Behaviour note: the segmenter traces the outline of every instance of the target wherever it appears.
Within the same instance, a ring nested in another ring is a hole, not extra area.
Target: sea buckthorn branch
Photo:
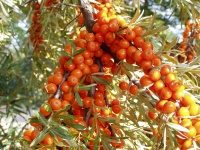
[[[92,33],[92,31],[93,33],[92,28],[95,22],[93,16],[92,12],[91,11],[93,10],[90,10],[91,6],[87,0],[79,0],[79,5],[81,6],[80,8],[82,13],[84,17],[84,24],[86,27],[87,31]]]
[[[65,72],[65,74],[64,74],[62,82],[58,85],[58,88],[54,96],[54,98],[60,98],[61,94],[62,93],[60,88],[64,81],[68,78],[69,74],[69,72]]]
[[[84,26],[86,26],[87,31],[93,33],[93,32],[92,28],[95,23],[95,21],[92,13],[91,10],[88,9],[91,7],[89,3],[88,4],[87,0],[79,0],[79,3],[81,11],[83,15],[84,21]],[[106,52],[110,54],[112,56],[116,63],[120,63],[118,62],[120,61],[113,52],[111,52],[109,47],[103,42],[100,47]]]
[[[186,22],[185,31],[183,33],[183,39],[180,43],[178,49],[179,49],[181,54],[185,55],[185,57],[184,57],[180,55],[178,57],[178,61],[181,63],[185,62],[189,63],[194,59],[197,54],[197,46],[196,42],[197,42],[196,40],[200,38],[200,29],[199,31],[200,27],[199,22],[197,19],[194,23],[192,23],[189,21]],[[186,56],[186,60],[185,58]]]
[[[92,111],[93,107],[92,109],[93,106],[89,107],[91,108],[86,108],[84,111],[84,119],[88,127],[88,122],[91,116]],[[94,95],[96,86],[92,87],[92,89],[88,92],[88,96],[92,97],[93,99],[94,97]]]
[[[87,31],[93,33],[93,32],[92,28],[95,22],[94,17],[93,19],[93,15],[91,11],[91,10],[88,9],[92,7],[91,6],[88,2],[88,1],[83,0],[79,0],[79,3],[81,11],[83,15],[84,21],[84,26],[86,26]],[[119,61],[116,57],[110,50],[108,46],[104,43],[102,43],[101,47],[104,51],[109,53],[112,54],[115,61],[119,62]],[[84,119],[86,122],[88,126],[88,122],[91,116],[92,111],[89,110],[92,108],[89,108],[84,110],[85,115]],[[100,59],[95,57],[95,60],[96,62],[100,68],[100,72],[103,72],[103,66],[100,60]],[[94,87],[89,91],[88,95],[92,97],[94,97],[95,88]],[[106,106],[109,106],[109,102],[107,97],[107,93],[105,90],[104,95],[106,103]]]
[[[112,56],[115,62],[115,63],[119,63],[120,61],[113,52],[111,52],[110,48],[108,47],[110,46],[108,46],[103,42],[101,46],[102,49],[106,52]]]

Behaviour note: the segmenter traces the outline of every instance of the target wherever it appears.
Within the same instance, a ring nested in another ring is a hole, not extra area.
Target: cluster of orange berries
[[[35,2],[33,6],[34,12],[33,10],[32,19],[33,24],[31,26],[29,30],[30,36],[30,40],[32,43],[35,51],[37,52],[39,51],[39,47],[43,42],[44,39],[41,33],[42,31],[42,24],[40,23],[41,19],[40,14],[41,16],[41,11],[40,9],[41,5],[39,3]]]
[[[41,4],[40,4],[37,2],[33,2],[32,8],[33,6],[33,12],[32,17],[31,19],[33,23],[30,28],[29,30],[30,36],[30,40],[33,45],[34,49],[36,52],[40,51],[40,46],[44,41],[44,37],[42,35],[42,24],[40,23],[41,21]],[[51,10],[52,8],[51,6],[59,3],[59,0],[46,0],[45,3],[46,8],[47,10]]]
[[[59,0],[46,0],[45,3],[46,8],[47,6],[47,10],[52,10],[52,6],[57,4],[61,1]]]
[[[127,27],[126,21],[121,17],[116,14],[110,2],[106,0],[98,0],[102,4],[91,4],[98,12],[93,14],[96,23],[94,24],[92,29],[93,33],[90,33],[86,30],[81,30],[72,43],[66,44],[64,50],[66,55],[59,57],[59,66],[54,70],[54,74],[48,77],[47,83],[44,87],[44,91],[51,95],[48,100],[40,108],[40,113],[47,119],[51,118],[57,112],[61,111],[60,116],[55,116],[54,121],[70,129],[70,133],[74,136],[80,137],[80,139],[89,149],[93,150],[95,145],[99,147],[103,150],[103,145],[108,145],[117,148],[123,148],[125,144],[123,139],[121,138],[122,134],[119,124],[114,124],[112,120],[116,120],[122,111],[119,100],[109,97],[109,90],[106,85],[111,84],[114,75],[125,75],[123,62],[140,66],[143,70],[145,74],[140,79],[140,84],[147,89],[156,95],[159,99],[155,106],[155,113],[150,111],[148,113],[149,117],[153,119],[162,119],[160,114],[172,115],[173,120],[166,120],[175,122],[188,129],[189,132],[180,131],[177,136],[178,142],[182,150],[193,147],[193,141],[200,143],[199,133],[200,121],[196,118],[191,119],[190,116],[197,116],[200,112],[200,108],[193,96],[185,92],[185,88],[181,81],[179,81],[169,65],[161,66],[162,59],[154,53],[154,49],[153,45],[150,41],[146,41],[142,36],[143,28],[139,26]],[[31,142],[39,135],[44,127],[41,123],[32,121],[30,124],[36,128],[33,130],[25,130],[23,138]],[[56,145],[61,148],[55,141],[55,138],[60,142],[64,142],[65,138],[57,136],[53,137],[49,132],[39,144],[42,146],[49,146]],[[123,91],[129,91],[130,94],[137,95],[139,87],[131,82],[121,81],[118,87]],[[111,139],[108,143],[100,139],[97,143],[96,139],[99,135]],[[85,129],[74,129],[70,124],[82,125]],[[84,23],[84,19],[81,13],[78,19],[79,26]],[[73,119],[69,119],[68,115],[73,116]],[[83,136],[91,137],[89,139],[83,138]],[[66,148],[69,146],[66,142],[64,144]],[[67,107],[70,106],[70,109],[64,111]],[[83,134],[77,134],[78,131]]]
[[[158,114],[161,114],[172,115],[172,122],[176,123],[188,129],[189,132],[183,132],[179,131],[177,137],[179,143],[181,147],[181,150],[185,150],[193,147],[193,140],[200,144],[199,131],[199,127],[200,121],[195,117],[192,120],[191,116],[195,116],[199,115],[200,113],[200,106],[196,103],[196,99],[190,94],[185,92],[185,88],[181,81],[179,81],[169,65],[165,65],[160,68],[160,70],[157,68],[152,68],[148,73],[141,77],[140,82],[142,86],[149,86],[149,90],[155,94],[160,100],[156,102],[155,108],[157,112],[158,113],[155,113],[151,111],[148,112],[148,116],[152,119],[154,120],[156,119],[160,119]]]
[[[110,143],[113,147],[118,148],[124,148],[124,140],[120,139],[120,137],[122,134],[120,129],[111,123],[102,118],[108,117],[110,118],[117,119],[117,116],[121,111],[119,100],[106,100],[109,93],[106,90],[106,85],[102,83],[108,82],[111,80],[111,76],[107,74],[103,70],[103,74],[98,74],[101,70],[101,66],[99,63],[103,65],[102,67],[110,68],[114,65],[114,61],[111,55],[105,52],[101,49],[101,45],[104,41],[99,42],[95,34],[89,32],[83,29],[72,44],[66,44],[64,49],[67,55],[59,57],[59,62],[60,66],[54,70],[54,74],[48,77],[47,84],[44,89],[47,93],[52,95],[46,103],[40,107],[40,112],[44,117],[49,118],[53,114],[65,108],[69,105],[72,107],[69,111],[65,111],[63,115],[66,114],[70,114],[74,116],[75,120],[65,120],[59,118],[59,122],[69,127],[67,122],[82,125],[88,128],[80,131],[86,134],[90,134],[88,133],[89,128],[94,128],[92,140],[84,141],[89,149],[93,150],[95,141],[96,135],[101,134],[104,136],[108,136],[113,139]],[[29,141],[33,141],[40,132],[37,128],[31,132],[30,136]],[[84,89],[85,86],[90,86],[92,83],[94,86],[94,91],[92,92]],[[31,126],[43,128],[44,127],[40,124],[32,122]],[[52,142],[46,143],[42,141],[40,144],[43,145],[52,145],[56,143]],[[50,134],[43,139],[53,139]],[[99,146],[103,150],[102,143],[103,141],[99,141]],[[61,94],[57,95],[59,89]],[[76,132],[74,136],[79,136]],[[77,100],[80,98],[81,101]],[[111,105],[111,108],[108,107]]]
[[[179,58],[179,62],[182,62],[187,61],[188,63],[192,61],[196,55],[196,52],[198,48],[196,44],[196,41],[195,40],[200,38],[200,16],[199,19],[198,18],[195,24],[194,24],[189,21],[186,22],[185,32],[184,30],[183,35],[183,39],[180,43],[180,48],[178,49],[182,52],[180,53],[186,56],[186,60],[183,55],[182,57],[180,54]]]

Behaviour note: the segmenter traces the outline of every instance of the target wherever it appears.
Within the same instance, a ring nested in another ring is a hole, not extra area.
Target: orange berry
[[[196,136],[195,140],[199,145],[200,143],[200,136]]]
[[[130,45],[129,41],[125,40],[126,39],[121,39],[118,44],[120,45],[118,46],[122,49],[127,49]]]
[[[164,88],[165,86],[164,82],[161,80],[156,80],[158,81],[154,82],[153,86],[154,86],[155,91],[157,92]]]
[[[106,33],[104,40],[104,42],[107,44],[105,45],[109,45],[113,43],[115,39],[115,34],[111,32],[107,32],[109,33]]]
[[[119,83],[119,85],[120,89],[125,91],[126,90],[129,88],[129,84],[127,82],[123,81]]]
[[[52,94],[56,93],[57,89],[57,87],[54,83],[50,83],[46,85],[45,88],[48,94]]]
[[[128,47],[126,52],[128,57],[132,58],[134,54],[137,49],[133,46],[130,46]]]
[[[92,42],[88,42],[86,46],[87,50],[90,50],[88,51],[93,52],[97,50],[96,47],[96,46],[95,42],[91,41]]]
[[[31,142],[32,141],[30,137],[31,136],[27,136],[23,135],[22,138],[27,141]]]
[[[144,69],[142,70],[149,70],[152,66],[152,61],[150,60],[143,60],[139,62],[138,65],[142,68]]]
[[[199,112],[200,108],[198,104],[194,103],[190,105],[189,110],[191,116],[195,116],[199,114]]]
[[[148,60],[152,60],[154,56],[153,50],[151,49],[146,49],[142,51],[142,55],[143,59]]]
[[[182,143],[181,150],[189,150],[187,149],[192,148],[193,145],[192,140],[193,139],[187,139]]]
[[[186,128],[190,131],[188,132],[184,132],[184,136],[185,135],[189,138],[194,138],[192,137],[196,136],[196,128],[194,126],[190,126]]]
[[[154,120],[158,117],[157,114],[156,114],[150,110],[148,112],[149,119],[150,117],[153,121]]]
[[[92,101],[94,100],[90,97],[86,97],[81,101],[83,101],[83,105],[85,105],[82,107],[86,108],[90,108],[92,105]]]
[[[94,61],[92,58],[88,58],[84,60],[84,64],[90,67],[91,66],[93,65]]]
[[[112,107],[112,111],[117,114],[121,112],[122,109],[121,108],[119,105],[113,105]]]
[[[79,35],[80,35],[81,40],[82,39],[85,39],[85,37],[88,32],[87,30],[81,30]]]
[[[180,81],[176,80],[172,80],[168,85],[168,87],[169,87],[171,91],[175,91],[179,90],[182,84]],[[168,76],[167,74],[166,78]]]
[[[92,33],[86,33],[84,39],[85,37],[86,42],[90,42],[95,40],[95,35]]]
[[[167,85],[174,80],[176,80],[176,76],[174,74],[170,73],[166,75],[165,78],[165,84],[167,84]]]
[[[70,86],[67,81],[66,81],[62,83],[60,88],[63,92],[68,93],[69,93],[70,89]]]
[[[183,117],[188,116],[190,116],[190,113],[187,107],[180,107],[177,111],[177,116]]]
[[[95,105],[100,107],[104,107],[105,105],[106,104],[104,99],[95,99],[94,103]]]
[[[90,69],[88,65],[85,65],[83,69],[82,68],[82,73],[83,75],[87,75],[90,74]]]
[[[195,103],[196,101],[195,97],[190,94],[185,94],[181,101],[181,103],[183,106],[187,106],[186,107],[191,105]]]
[[[53,76],[49,76],[47,79],[47,83],[50,84],[48,83],[53,83]]]
[[[60,74],[63,76],[64,74],[64,69],[62,68],[56,68],[54,71],[54,75],[59,73]]]
[[[164,104],[169,101],[167,100],[161,100],[157,102],[156,105],[156,109],[161,112],[163,111]]]
[[[108,25],[108,29],[109,31],[114,33],[115,32],[119,29],[118,21],[114,21],[110,20]]]
[[[120,104],[119,100],[113,100],[111,103],[112,107],[114,105],[120,105]]]
[[[30,137],[33,130],[25,130],[23,135],[26,136]]]
[[[184,91],[180,90],[178,90],[172,93],[172,98],[175,100],[181,100],[184,95]]]
[[[92,29],[95,33],[99,32],[100,31],[100,27],[99,23],[96,22],[93,26]]]
[[[140,36],[142,34],[143,30],[143,28],[139,26],[135,26],[133,29],[134,33],[135,31],[136,36]]]
[[[136,50],[133,55],[133,57],[130,57],[136,62],[141,62],[143,58],[142,57],[142,52],[140,50]]]
[[[41,131],[39,130],[34,130],[31,132],[31,136],[30,137],[32,142],[38,135],[39,135]]]
[[[148,75],[145,75],[140,78],[140,82],[142,86],[148,86],[152,84],[153,82]]]
[[[71,73],[70,75],[73,75],[80,79],[82,76],[82,71],[79,69],[74,69]]]
[[[133,41],[135,39],[136,35],[134,31],[129,28],[127,28],[126,31],[125,36],[126,40],[131,41]]]
[[[102,35],[106,35],[107,32],[108,34],[108,29],[109,31],[108,27],[109,29],[108,24],[103,24],[103,26],[102,24],[100,28],[100,32]]]
[[[142,46],[142,50],[148,49],[153,50],[153,46],[151,42],[147,41],[145,41]]]
[[[152,81],[156,81],[160,79],[161,75],[160,71],[158,69],[154,68],[150,70],[149,75],[149,76]]]
[[[84,62],[84,56],[83,58],[82,54],[77,54],[79,55],[74,56],[73,63],[76,65],[78,65]]]
[[[52,98],[49,102],[50,105],[53,110],[59,110],[61,108],[62,104],[60,99],[56,98]]]
[[[184,127],[188,127],[192,125],[192,121],[191,120],[187,118],[183,118],[183,119],[180,124],[180,125]]]
[[[66,70],[70,72],[70,71],[74,70],[75,66],[74,62],[70,63],[68,60],[64,65],[65,70]]]
[[[47,134],[44,139],[43,139],[41,143],[47,146],[53,145],[54,141],[52,137],[51,138],[50,134]]]
[[[176,108],[176,106],[174,102],[170,101],[169,101],[165,103],[163,107],[163,112],[168,114],[174,112],[175,112]]]
[[[55,75],[54,73],[53,79],[53,83],[56,85],[58,85],[62,82],[63,78],[62,74],[58,73],[56,73]]]
[[[165,76],[169,74],[170,72],[171,74],[171,67],[169,65],[165,65],[161,67],[160,71],[162,76]]]
[[[171,98],[172,94],[172,91],[167,87],[165,87],[161,89],[158,94],[160,98],[161,99],[167,99]]]
[[[129,89],[129,92],[134,95],[138,93],[138,86],[136,85],[131,85]]]
[[[68,101],[70,103],[72,103],[74,99],[74,93],[72,92],[68,93],[63,93],[63,97],[62,95],[63,100]]]
[[[117,58],[120,60],[122,60],[126,58],[127,56],[126,49],[119,49],[116,53]]]
[[[194,125],[194,126],[196,130],[196,134],[200,134],[200,121],[197,121]]]
[[[90,67],[90,69],[91,73],[95,73],[99,72],[99,68],[100,69],[98,65],[96,64],[92,64]]]
[[[62,100],[61,103],[61,108],[63,109],[67,107],[67,106],[71,104],[67,101],[66,100]]]
[[[159,57],[154,55],[154,58],[152,59],[153,61],[153,65],[156,66],[160,66],[162,62],[162,59]]]
[[[67,80],[67,82],[70,86],[74,86],[78,84],[79,79],[76,77],[78,76],[70,75]]]
[[[136,37],[134,40],[134,44],[137,48],[141,48],[144,42],[144,38],[140,37]]]
[[[40,107],[40,111],[44,117],[46,117],[50,115],[51,113],[51,111],[47,111],[45,107],[45,105],[43,105]]]

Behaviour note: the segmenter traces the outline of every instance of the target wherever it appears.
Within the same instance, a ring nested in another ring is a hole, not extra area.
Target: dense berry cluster
[[[32,23],[32,24],[29,30],[30,36],[30,40],[33,45],[34,49],[35,52],[39,52],[40,50],[41,43],[42,45],[44,41],[44,38],[42,34],[42,28],[41,19],[42,21],[41,14],[42,13],[41,9],[45,9],[44,8],[48,10],[51,10],[53,6],[54,5],[58,4],[59,1],[57,0],[47,0],[45,1],[45,5],[43,8],[40,3],[34,1],[34,2],[30,4],[32,4],[33,12],[31,19]]]
[[[145,75],[140,79],[140,83],[144,86],[150,86],[149,88],[159,99],[156,104],[155,107],[155,112],[149,111],[148,114],[149,117],[154,120],[163,120],[175,123],[188,129],[188,133],[187,130],[183,132],[179,131],[177,135],[178,143],[179,143],[182,150],[188,149],[193,147],[193,140],[200,144],[199,137],[198,139],[199,132],[197,132],[199,129],[198,120],[196,117],[200,112],[200,106],[196,103],[196,99],[190,94],[185,91],[185,88],[181,81],[178,78],[169,65],[165,65],[160,68],[161,69],[152,68],[149,72],[149,73]],[[167,116],[171,116],[170,120],[166,120],[166,117]],[[167,115],[165,116],[163,119],[163,114]],[[195,116],[194,118],[190,116]],[[161,134],[163,133],[159,133],[157,134]]]
[[[35,51],[39,51],[39,45],[42,44],[44,39],[42,35],[41,36],[42,28],[42,24],[40,23],[41,19],[40,14],[41,16],[41,12],[40,8],[41,6],[40,4],[36,2],[36,3],[33,4],[33,9],[34,9],[31,20],[32,20],[33,24],[31,26],[29,30],[30,36],[30,40],[32,43]]]
[[[154,53],[154,48],[151,42],[142,37],[143,28],[139,26],[128,26],[125,20],[121,17],[117,15],[112,6],[113,5],[106,0],[100,4],[91,4],[98,12],[93,14],[95,22],[92,28],[93,34],[86,30],[82,29],[78,35],[74,38],[73,42],[66,44],[64,48],[65,54],[59,58],[59,66],[55,69],[53,74],[47,78],[47,83],[43,89],[46,93],[50,95],[48,100],[40,107],[39,114],[30,119],[30,123],[35,129],[24,131],[23,139],[32,142],[31,146],[37,145],[38,147],[49,146],[55,146],[59,149],[71,147],[66,141],[72,137],[76,137],[90,149],[92,150],[97,147],[103,150],[104,147],[111,148],[124,148],[125,143],[123,139],[123,135],[120,124],[117,122],[123,110],[120,104],[120,100],[112,97],[110,92],[113,79],[116,75],[121,76],[128,76],[129,81],[121,81],[117,83],[120,91],[133,96],[138,94],[138,89],[144,87],[146,93],[152,95],[158,99],[154,107],[154,111],[149,110],[148,115],[155,123],[164,122],[171,122],[184,127],[185,131],[178,131],[176,136],[178,141],[177,146],[184,150],[192,147],[195,141],[200,144],[200,139],[198,135],[200,134],[200,122],[196,116],[200,113],[200,108],[195,99],[192,95],[186,92],[183,83],[180,81],[170,65],[162,65],[162,59]],[[135,84],[127,73],[124,64],[139,66],[144,73],[139,80],[139,84]],[[78,26],[84,25],[84,18],[82,14],[78,17]],[[156,128],[152,133],[159,138],[163,136]],[[61,128],[65,133],[56,128]],[[168,140],[172,137],[167,136]],[[41,140],[37,140],[41,137]]]
[[[187,61],[188,63],[192,61],[195,58],[198,47],[196,44],[196,40],[200,38],[200,19],[198,18],[194,24],[189,21],[186,22],[185,32],[184,30],[183,35],[183,40],[181,41],[179,51],[180,49],[182,55],[179,56],[179,62],[182,62]],[[185,55],[186,57],[186,58],[184,57]]]

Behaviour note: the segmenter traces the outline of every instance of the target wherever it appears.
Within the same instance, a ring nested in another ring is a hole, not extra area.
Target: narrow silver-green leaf
[[[0,0],[0,5],[3,12],[6,17],[9,17],[9,15],[1,1]]]
[[[74,54],[74,56],[82,53],[86,50],[86,48],[82,48],[74,52],[73,56]]]
[[[79,105],[82,106],[83,106],[83,103],[80,96],[78,92],[76,90],[75,94],[75,98]]]
[[[38,112],[37,115],[36,115],[39,121],[42,125],[47,126],[48,122],[47,124],[47,119],[40,113],[42,112]]]
[[[186,128],[178,124],[168,122],[167,125],[172,128],[176,130],[177,131],[189,132],[190,131]]]
[[[69,125],[69,126],[74,128],[78,130],[84,130],[86,127],[79,124],[69,123],[71,122],[65,122],[65,124]]]
[[[109,85],[109,83],[105,80],[96,76],[92,76],[92,77],[97,83],[101,83],[105,85]]]
[[[79,88],[81,90],[86,90],[87,91],[93,89],[91,88],[97,85],[94,83],[93,84],[85,85],[80,85]]]
[[[72,107],[69,105],[67,105],[64,109],[60,110],[53,114],[53,117],[59,115],[61,113],[66,111],[70,109]]]
[[[73,138],[72,134],[71,136],[69,132],[63,132],[63,130],[57,127],[58,128],[51,128],[50,131],[64,139],[69,140],[71,140]]]

